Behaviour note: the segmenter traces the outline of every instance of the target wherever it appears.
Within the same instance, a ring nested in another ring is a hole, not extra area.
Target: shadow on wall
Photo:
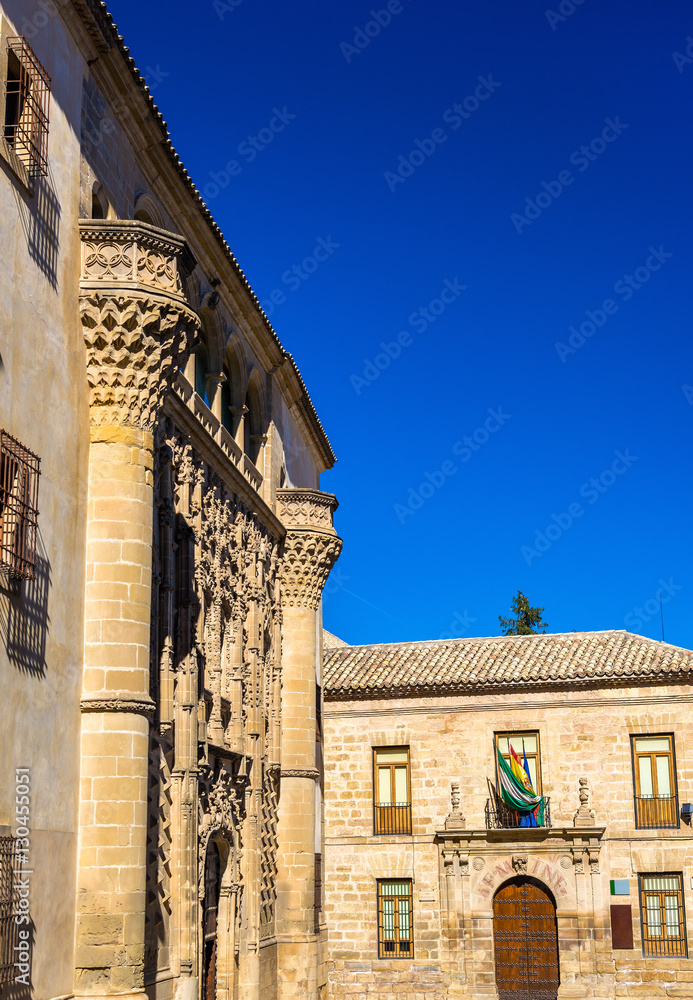
[[[34,579],[22,582],[0,591],[0,631],[8,658],[11,664],[22,672],[42,679],[46,672],[45,656],[47,635],[49,630],[48,599],[51,582],[51,566],[46,556],[44,543],[40,531],[37,540],[37,560]]]
[[[46,177],[37,177],[34,183],[34,193],[32,199],[25,199],[15,190],[15,196],[29,254],[55,290],[57,286],[57,269],[59,246],[60,215],[61,211],[51,172]]]

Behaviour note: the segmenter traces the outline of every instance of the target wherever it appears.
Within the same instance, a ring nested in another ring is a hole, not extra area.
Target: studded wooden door
[[[556,1000],[559,980],[557,931],[555,905],[547,890],[529,879],[520,877],[500,889],[494,899],[494,937],[495,971],[499,1000]]]

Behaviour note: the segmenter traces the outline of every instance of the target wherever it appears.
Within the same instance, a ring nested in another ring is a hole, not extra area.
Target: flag
[[[513,761],[513,755],[511,751],[511,765],[505,759],[497,745],[497,757],[501,796],[503,802],[511,808],[522,813],[532,812],[543,803],[542,798],[534,793],[528,777],[517,757]],[[524,777],[524,781],[520,776],[520,772]]]

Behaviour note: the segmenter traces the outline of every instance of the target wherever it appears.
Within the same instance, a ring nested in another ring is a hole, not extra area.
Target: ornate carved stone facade
[[[316,857],[321,857],[321,760],[317,747],[322,586],[341,545],[331,524],[336,499],[320,491],[320,478],[335,458],[295,363],[278,339],[242,271],[173,148],[166,127],[105,7],[91,0],[57,3],[38,31],[29,11],[0,1],[0,76],[7,68],[8,40],[31,26],[30,49],[53,83],[47,176],[29,181],[0,148],[0,208],[7,223],[0,274],[7,331],[2,350],[3,428],[41,459],[40,586],[28,592],[0,587],[1,618],[15,630],[0,661],[3,691],[8,693],[8,758],[32,772],[31,991],[36,1000],[69,997],[112,1000],[287,1000],[296,995],[317,999],[326,982],[325,931],[315,899]],[[13,779],[0,784],[0,827],[9,835],[14,803]],[[11,955],[11,942],[0,936],[0,953]]]

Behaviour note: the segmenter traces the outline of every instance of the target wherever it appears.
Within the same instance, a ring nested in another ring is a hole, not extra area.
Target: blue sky
[[[660,640],[659,592],[667,641],[693,648],[691,509],[693,366],[690,347],[693,10],[684,0],[552,4],[532,0],[466,5],[434,0],[282,4],[268,0],[239,0],[165,5],[112,0],[111,11],[169,126],[174,143],[289,351],[295,356],[339,459],[321,484],[341,500],[335,521],[345,547],[325,593],[324,626],[352,643],[495,634],[517,588],[545,610],[550,632],[627,628]]]

